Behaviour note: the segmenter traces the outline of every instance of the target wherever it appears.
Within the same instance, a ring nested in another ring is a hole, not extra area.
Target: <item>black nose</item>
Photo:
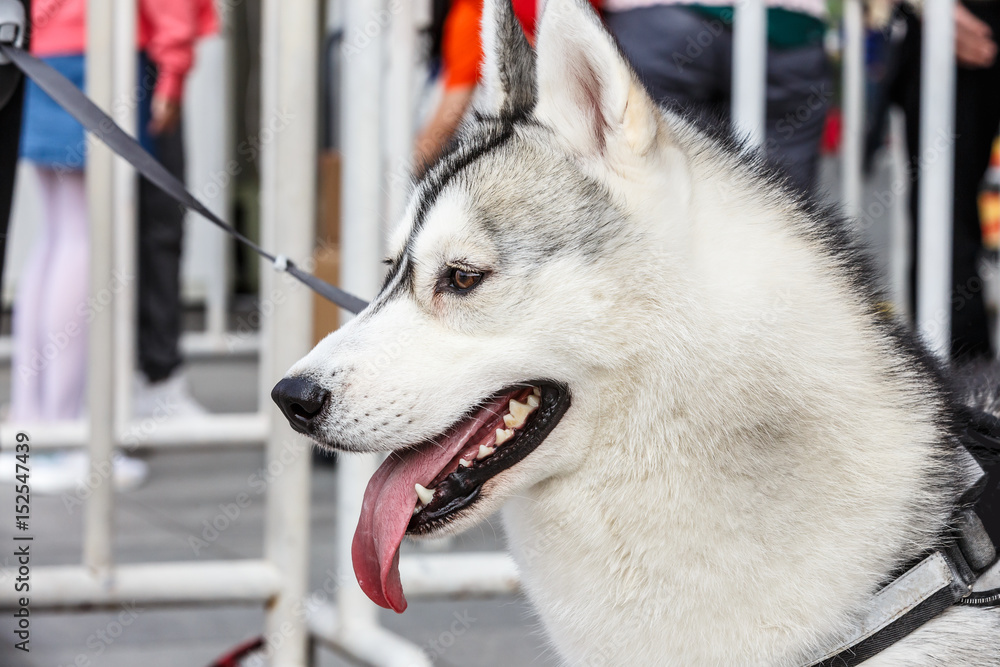
[[[306,434],[313,419],[321,412],[329,397],[329,392],[322,388],[311,380],[301,377],[286,377],[277,383],[271,393],[272,400],[276,403],[288,420],[293,429]]]

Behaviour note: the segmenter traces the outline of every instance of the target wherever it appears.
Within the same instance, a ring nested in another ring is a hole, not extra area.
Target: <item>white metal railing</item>
[[[137,290],[134,282],[127,284],[112,304],[113,336],[103,344],[108,346],[113,356],[109,365],[113,372],[112,395],[114,420],[112,424],[113,431],[121,432],[132,413],[132,380],[135,370],[135,353],[137,346]],[[98,268],[103,273],[91,275],[92,284],[107,285],[106,278],[115,267],[124,275],[137,275],[137,181],[134,169],[122,158],[114,156],[112,172],[112,205],[115,211],[112,220],[113,254],[111,266]],[[112,100],[129,99],[125,95],[134,90],[137,79],[137,64],[135,58],[114,57],[113,62],[113,81]],[[115,5],[115,19],[113,29],[113,45],[135,44],[137,16],[136,2]],[[138,126],[138,115],[134,104],[113,104],[111,106],[114,119],[120,126],[133,128]],[[88,196],[93,197],[95,193],[89,190]],[[106,385],[97,390],[106,390]],[[103,192],[96,197],[103,197]]]
[[[734,3],[731,114],[734,131],[741,136],[745,136],[751,145],[763,146],[765,142],[767,41],[766,34],[766,9],[765,0],[740,0]]]
[[[924,5],[920,107],[921,111],[920,152],[922,156],[933,148],[934,159],[922,160],[919,192],[917,306],[916,318],[918,331],[933,352],[944,358],[949,355],[951,326],[953,179],[954,147],[951,138],[954,125],[955,78],[956,74],[954,40],[955,31],[954,16],[955,0],[928,0]]]
[[[842,197],[846,213],[853,218],[860,214],[862,205],[862,168],[865,132],[865,85],[864,81],[865,39],[864,12],[861,0],[847,0],[844,4],[843,35],[843,115],[842,158]]]
[[[88,337],[89,347],[87,400],[90,426],[88,436],[91,472],[101,463],[112,459],[114,426],[114,318],[117,308],[106,308],[96,313],[89,326]],[[96,295],[98,286],[108,285],[114,269],[114,216],[123,212],[116,205],[113,153],[105,146],[92,141],[87,161],[86,179],[90,235],[90,291]],[[129,0],[99,0],[88,4],[87,39],[90,46],[86,67],[89,93],[97,104],[106,110],[114,103],[114,85],[118,82],[114,69],[115,60],[129,52],[114,37],[122,37],[126,31],[117,29],[115,15],[120,11],[126,16],[135,16]],[[113,521],[113,483],[106,482],[95,486],[84,508],[83,569],[99,583],[107,585],[112,579]],[[44,573],[36,573],[36,589],[40,584],[44,591]]]

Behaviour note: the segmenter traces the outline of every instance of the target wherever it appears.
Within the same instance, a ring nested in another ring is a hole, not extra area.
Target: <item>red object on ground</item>
[[[211,664],[210,667],[240,667],[241,661],[252,652],[264,647],[265,643],[263,637],[258,637],[239,645],[231,651]]]
[[[838,152],[840,147],[842,134],[842,113],[840,107],[832,107],[829,111],[826,118],[823,131],[821,138],[820,149],[822,154],[833,154]]]

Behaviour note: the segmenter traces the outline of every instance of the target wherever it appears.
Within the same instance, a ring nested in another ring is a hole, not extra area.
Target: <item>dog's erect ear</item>
[[[476,108],[479,112],[493,116],[508,116],[529,112],[536,102],[535,75],[535,56],[513,12],[510,0],[484,0],[482,17],[482,41],[484,54],[481,89],[477,98]]]
[[[567,139],[567,145],[584,154],[603,155],[610,144],[622,141],[636,153],[645,154],[654,144],[658,126],[658,109],[640,83],[587,0],[547,0],[541,19],[536,43],[538,66],[538,101],[535,112],[536,118]]]

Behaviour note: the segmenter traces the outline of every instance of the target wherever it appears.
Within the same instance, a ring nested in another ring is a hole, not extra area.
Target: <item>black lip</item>
[[[520,462],[545,440],[568,409],[571,401],[568,386],[553,381],[543,380],[526,383],[541,388],[540,405],[524,428],[514,439],[498,448],[492,456],[467,468],[461,466],[436,485],[435,499],[410,519],[406,533],[412,535],[424,535],[447,523],[458,512],[472,505],[479,497],[482,486],[486,481]],[[510,387],[497,395],[513,392],[517,387]]]
[[[290,427],[295,431],[301,434],[311,436],[313,435],[309,424],[299,417],[290,417],[288,420]]]

